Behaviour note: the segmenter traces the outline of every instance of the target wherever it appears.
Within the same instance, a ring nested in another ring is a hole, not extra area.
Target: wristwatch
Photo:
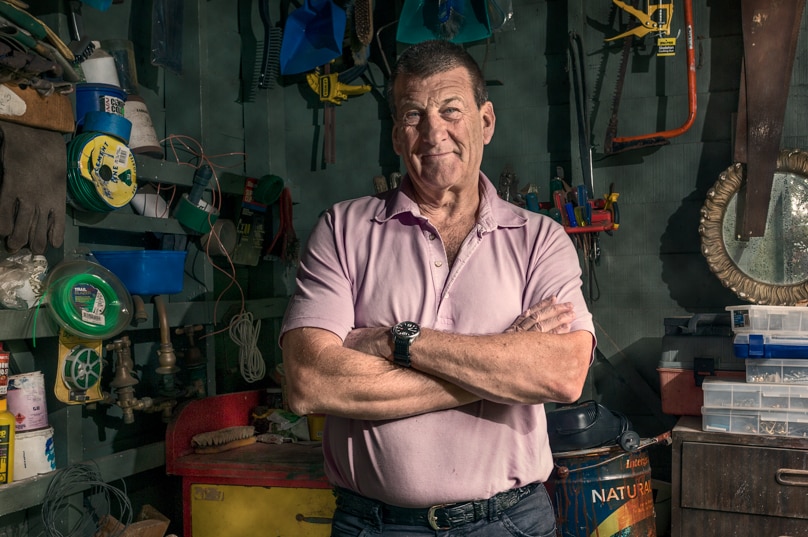
[[[411,363],[410,347],[412,343],[420,334],[420,327],[417,323],[410,321],[405,321],[398,323],[391,328],[391,333],[393,337],[394,348],[393,355],[393,362],[401,367],[410,368],[412,364]]]

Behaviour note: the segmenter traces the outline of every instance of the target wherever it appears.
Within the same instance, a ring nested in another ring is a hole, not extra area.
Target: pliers
[[[654,4],[654,0],[648,0],[647,11],[646,13],[620,0],[612,0],[614,4],[639,20],[640,24],[619,35],[604,40],[607,41],[612,41],[627,37],[632,35],[641,38],[650,33],[654,32],[666,36],[670,34],[670,25],[673,15],[673,2],[663,3],[659,1]]]

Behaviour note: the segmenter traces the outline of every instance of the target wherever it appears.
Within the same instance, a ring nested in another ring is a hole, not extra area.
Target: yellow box
[[[322,441],[325,423],[325,414],[311,414],[306,416],[309,430],[309,438],[314,441]]]

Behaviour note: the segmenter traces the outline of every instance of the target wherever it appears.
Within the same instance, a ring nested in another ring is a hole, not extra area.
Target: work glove
[[[8,122],[0,121],[0,237],[5,237],[7,250],[14,252],[28,244],[33,254],[43,254],[49,242],[55,248],[61,247],[64,239],[66,206],[67,161],[65,141],[62,134],[54,131],[33,128]]]

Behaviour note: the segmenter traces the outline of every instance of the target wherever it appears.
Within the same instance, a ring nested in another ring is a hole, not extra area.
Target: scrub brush
[[[195,453],[207,454],[224,452],[235,448],[252,444],[256,442],[255,429],[253,426],[235,426],[198,434],[192,437],[191,443]]]
[[[281,28],[274,26],[269,15],[269,0],[259,0],[259,12],[264,28],[263,56],[262,60],[258,86],[261,89],[271,89],[275,87],[280,69],[280,54],[283,37]]]
[[[456,37],[460,30],[463,23],[463,7],[459,0],[438,0],[438,33],[439,38],[450,41]]]
[[[70,10],[70,25],[69,29],[70,33],[71,41],[68,45],[69,49],[74,56],[72,61],[75,65],[81,63],[91,56],[99,44],[95,41],[92,41],[84,32],[81,9],[81,2],[78,0],[71,0],[69,4]]]
[[[370,45],[373,37],[373,19],[372,15],[373,5],[373,0],[355,0],[353,6],[353,14],[354,30],[359,41],[366,46]]]
[[[353,0],[346,8],[346,12],[348,20],[349,36],[349,43],[352,54],[354,65],[363,65],[367,64],[369,53],[369,46],[372,41],[373,35],[373,20],[372,16],[373,0]]]

